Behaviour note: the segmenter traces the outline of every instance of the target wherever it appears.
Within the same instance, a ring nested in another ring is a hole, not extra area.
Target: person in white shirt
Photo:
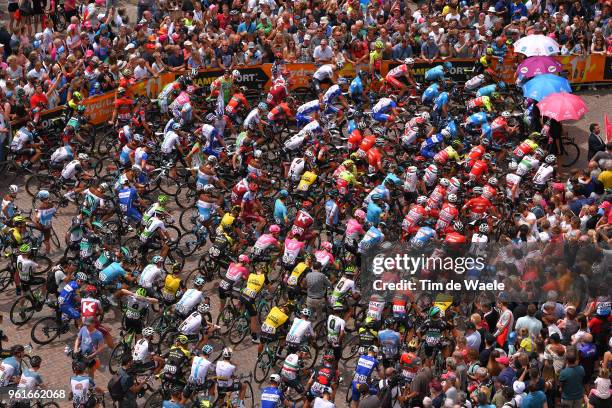
[[[164,260],[162,256],[157,255],[152,258],[152,262],[144,268],[139,278],[139,286],[145,288],[148,296],[154,297],[157,289],[163,281],[165,276],[164,272],[162,268]]]
[[[308,320],[312,313],[310,309],[304,308],[301,312],[301,318],[296,318],[287,334],[286,339],[288,349],[290,353],[295,352],[300,346],[304,340],[305,337],[314,338],[315,334],[311,322]]]
[[[235,375],[236,366],[231,361],[233,350],[227,347],[222,350],[222,360],[217,362],[215,370],[217,381],[218,393],[229,393],[239,391],[239,398],[241,405],[239,406],[244,406],[244,399],[247,389],[246,384],[236,380]]]
[[[328,46],[327,39],[322,39],[320,45],[315,47],[313,53],[313,57],[316,63],[328,63],[332,61],[334,54],[332,48]]]
[[[198,385],[204,385],[206,381],[207,375],[209,371],[212,371],[211,366],[214,364],[209,360],[210,356],[214,350],[212,346],[207,344],[203,346],[202,350],[203,356],[197,356],[193,358],[192,363],[190,375],[188,381],[189,384]]]

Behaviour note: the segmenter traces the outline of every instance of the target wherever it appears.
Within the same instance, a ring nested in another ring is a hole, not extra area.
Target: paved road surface
[[[71,332],[47,346],[34,346],[34,353],[43,357],[42,376],[48,388],[69,390],[68,380],[71,374],[70,359],[63,354],[63,349],[66,344],[73,344],[75,331]],[[603,116],[607,108],[612,105],[612,94],[609,89],[604,88],[596,91],[582,92],[591,110],[584,119],[571,124],[566,127],[570,134],[575,136],[581,147],[581,158],[578,165],[582,167],[586,165],[586,154],[588,130],[588,125],[592,122],[603,123]],[[5,316],[4,323],[2,328],[9,337],[9,345],[17,343],[28,343],[30,339],[30,331],[34,322],[38,318],[49,314],[48,309],[36,315],[31,323],[19,328],[13,327],[8,318],[8,313],[11,305],[15,298],[15,288],[11,287],[3,293],[0,293],[0,312]],[[256,356],[256,348],[247,336],[246,341],[235,348],[235,356],[234,360],[238,365],[240,372],[250,372],[253,368]],[[73,206],[65,208],[54,223],[57,232],[62,238],[75,211]],[[110,375],[106,365],[110,352],[105,352],[102,357],[103,363],[101,370],[96,378],[98,383],[105,387]],[[111,312],[104,324],[112,328],[114,334],[118,335],[119,322],[118,317],[115,313]],[[31,205],[31,200],[23,190],[19,195],[18,205],[23,208],[29,209]],[[344,389],[339,392],[336,400],[338,407],[343,407]],[[216,292],[211,285],[207,285],[207,293],[216,299]],[[184,273],[188,273],[194,265],[193,259],[187,263]],[[7,186],[0,179],[0,193],[5,194]],[[347,372],[354,368],[354,363],[346,367]],[[53,253],[54,258],[58,259],[59,253]],[[68,407],[68,402],[61,405]],[[253,384],[256,391],[258,385]]]

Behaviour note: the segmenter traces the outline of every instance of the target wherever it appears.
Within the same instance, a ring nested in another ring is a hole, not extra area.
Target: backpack
[[[125,391],[121,382],[121,375],[118,373],[112,376],[107,385],[108,390],[111,397],[113,401],[121,401],[125,395]]]
[[[46,285],[47,293],[57,294],[59,287],[55,278],[56,268],[52,268],[47,274],[46,281]]]
[[[380,402],[379,408],[392,408],[393,404],[393,387],[388,384],[388,381],[385,381],[385,384],[378,393],[378,397]]]

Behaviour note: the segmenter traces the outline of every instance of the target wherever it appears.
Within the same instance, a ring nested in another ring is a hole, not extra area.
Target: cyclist
[[[152,248],[153,242],[158,233],[160,238],[163,238],[160,255],[165,258],[169,251],[169,242],[171,242],[171,238],[169,233],[164,224],[163,217],[165,214],[165,209],[162,207],[157,207],[153,210],[153,214],[151,217],[146,223],[139,237],[141,243],[140,248],[140,252],[143,260],[149,249]]]
[[[308,320],[312,314],[311,310],[309,308],[305,308],[300,311],[301,318],[295,318],[288,332],[285,340],[287,347],[289,353],[293,353],[299,349],[301,345],[315,338],[312,322]]]
[[[284,334],[289,317],[289,309],[288,305],[279,306],[274,306],[269,312],[261,326],[261,335],[260,337],[261,343],[258,347],[258,355],[262,352],[265,344],[273,343],[280,338],[281,334]],[[283,345],[281,341],[279,351],[282,350]]]
[[[356,107],[362,107],[368,99],[367,94],[369,74],[366,70],[360,70],[359,72],[351,82],[349,88],[349,95],[352,101]]]
[[[405,79],[410,85],[415,86],[416,84],[414,78],[413,67],[415,62],[413,58],[406,58],[403,63],[395,67],[388,72],[385,78],[385,81],[392,86],[395,90],[399,90],[398,98],[401,98],[408,91],[408,87],[403,83],[402,83],[400,79]]]
[[[225,112],[228,117],[233,121],[237,123],[237,115],[242,111],[249,111],[249,104],[244,94],[246,92],[247,88],[243,86],[239,87],[238,92],[234,93],[225,107]]]
[[[19,381],[22,373],[21,369],[25,348],[21,345],[15,345],[10,348],[10,357],[4,358],[0,364],[0,387],[6,387],[12,384],[16,385]]]
[[[321,83],[330,83],[332,84],[337,83],[338,74],[337,71],[343,69],[343,64],[339,62],[335,64],[326,64],[322,65],[314,72],[312,80],[312,87],[316,95],[320,95],[322,92]]]
[[[75,280],[68,282],[61,290],[58,297],[58,303],[61,312],[67,315],[71,319],[76,320],[79,325],[81,316],[79,311],[77,310],[77,306],[80,302],[80,298],[77,292],[82,285],[87,282],[87,275],[79,271],[75,276]]]
[[[17,208],[15,204],[15,200],[19,189],[17,185],[11,184],[9,188],[8,194],[5,195],[2,200],[0,219],[3,223],[8,223],[15,215]]]
[[[74,375],[70,377],[71,396],[70,398],[75,408],[88,408],[96,406],[97,402],[95,398],[95,393],[103,393],[103,389],[95,385],[94,379],[85,374],[86,366],[81,362],[78,361],[73,363],[72,368]]]
[[[367,348],[367,354],[360,356],[357,362],[354,375],[351,384],[351,408],[357,408],[361,395],[358,387],[362,384],[368,385],[371,379],[372,374],[377,371],[380,377],[383,378],[383,374],[381,369],[379,366],[379,362],[377,358],[379,348],[373,345]]]
[[[452,67],[452,62],[447,61],[442,64],[429,69],[425,73],[424,80],[431,82],[435,82],[433,81],[444,83],[445,78],[445,74],[449,72]]]
[[[138,278],[138,285],[146,290],[147,296],[154,297],[158,294],[158,290],[162,283],[165,274],[163,268],[164,258],[156,254],[151,260],[151,263],[144,268]]]
[[[117,297],[124,297],[123,303],[124,305],[124,319],[123,323],[126,330],[135,334],[136,338],[140,338],[146,318],[151,304],[157,304],[158,300],[152,297],[148,297],[146,289],[140,287],[134,292],[127,289],[120,289],[117,294]]]
[[[183,289],[183,283],[180,277],[181,267],[179,263],[172,264],[171,273],[167,274],[164,280],[163,288],[162,286],[161,291],[161,297],[166,304],[170,304],[174,303],[181,294],[181,290]]]
[[[21,164],[27,167],[39,160],[43,152],[41,149],[42,143],[35,143],[35,126],[33,122],[28,121],[25,126],[20,127],[10,143],[9,148],[12,153],[19,158],[20,157],[24,157],[26,158]]]
[[[213,367],[213,362],[209,361],[214,350],[213,346],[206,344],[201,348],[202,355],[193,357],[190,375],[189,376],[187,386],[185,387],[184,394],[186,397],[190,397],[192,393],[192,390],[208,389],[211,396],[214,392],[212,385],[215,383],[207,378],[209,372],[212,373]]]
[[[241,290],[240,301],[244,307],[250,319],[250,323],[251,339],[253,343],[260,343],[258,336],[259,329],[258,312],[256,305],[257,298],[259,297],[264,285],[268,283],[266,275],[264,275],[261,268],[256,268],[255,271],[250,273],[246,281],[246,286]]]
[[[187,336],[179,334],[174,343],[166,353],[160,356],[165,359],[165,363],[162,372],[167,378],[172,379],[174,383],[179,383],[184,376],[185,371],[192,361],[192,356],[187,347],[188,341],[189,341]]]
[[[194,288],[190,288],[185,291],[179,301],[176,305],[174,309],[180,319],[184,319],[193,312],[194,309],[204,300],[204,296],[202,292],[203,285],[205,284],[205,279],[201,276],[197,276],[193,282]]]
[[[119,87],[116,93],[116,97],[113,104],[114,108],[111,118],[108,123],[113,126],[117,120],[121,125],[125,124],[131,120],[133,113],[134,100],[133,100],[126,95],[126,89],[123,87]]]
[[[334,356],[327,352],[324,352],[322,359],[322,364],[314,370],[306,385],[306,399],[304,407],[308,408],[317,397],[322,397],[324,392],[328,392],[331,391],[331,400],[334,399],[338,383],[338,374],[335,365]]]
[[[231,361],[233,353],[233,349],[225,347],[222,352],[222,359],[216,363],[216,375],[217,393],[222,394],[231,393],[239,390],[239,406],[244,406],[244,399],[247,389],[246,384],[242,383],[236,379],[235,373],[236,367]]]
[[[30,362],[30,368],[25,368],[22,373],[18,384],[18,388],[23,388],[27,390],[33,390],[39,388],[44,388],[45,385],[39,372],[42,364],[42,358],[36,355],[31,357]]]
[[[154,370],[155,374],[159,374],[163,368],[165,361],[152,349],[154,348],[153,341],[153,337],[156,331],[151,327],[146,327],[142,329],[142,338],[136,340],[132,350],[132,356],[135,366],[140,370]]]
[[[438,306],[432,306],[428,312],[428,318],[418,330],[418,334],[424,337],[424,353],[428,358],[432,358],[436,349],[441,352],[439,348],[442,339],[446,334],[448,327],[445,321],[440,318],[441,310]]]
[[[302,395],[305,390],[301,382],[302,372],[304,368],[304,360],[310,352],[309,347],[305,345],[303,345],[288,355],[283,362],[280,374],[283,382],[286,386],[294,389],[298,394]]]
[[[272,374],[270,377],[270,382],[269,386],[262,389],[261,394],[261,408],[278,408],[282,406],[291,407],[292,405],[289,401],[285,399],[283,392],[280,387],[281,385],[281,379],[280,375],[276,374]]]

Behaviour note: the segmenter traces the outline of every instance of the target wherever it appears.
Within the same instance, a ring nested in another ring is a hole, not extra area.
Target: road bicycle
[[[50,343],[56,339],[69,332],[72,320],[65,314],[61,311],[57,303],[54,302],[49,305],[54,311],[54,316],[49,316],[41,318],[34,324],[31,330],[31,338],[34,343],[41,345],[45,345]],[[78,328],[75,320],[74,325],[78,330]]]
[[[281,351],[280,340],[277,340],[272,343],[265,343],[264,348],[257,358],[253,371],[253,375],[256,382],[261,384],[267,379],[272,368],[275,367],[279,357],[279,352]]]
[[[43,309],[46,300],[41,288],[32,291],[31,295],[27,294],[18,298],[12,305],[9,314],[10,319],[13,324],[17,326],[21,326],[28,322],[33,317],[34,313],[39,312]],[[41,277],[33,277],[29,284],[32,286],[37,286],[45,284],[46,280]]]
[[[9,259],[9,264],[0,271],[0,291],[4,291],[10,284],[14,283],[14,277],[17,270],[17,254],[13,252],[5,252],[4,256]],[[38,254],[39,246],[34,244],[29,257],[39,266],[34,273],[34,276],[46,275],[51,268],[52,262],[48,257]]]

